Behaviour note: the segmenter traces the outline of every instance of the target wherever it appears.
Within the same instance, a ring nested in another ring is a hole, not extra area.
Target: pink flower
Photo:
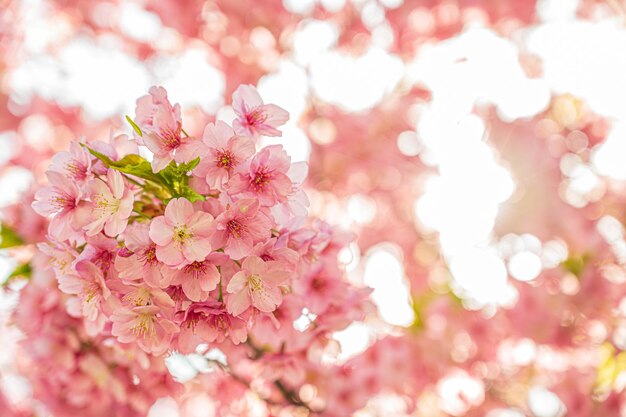
[[[198,344],[203,343],[222,343],[227,337],[236,345],[243,342],[247,339],[247,330],[245,321],[237,317],[230,315],[224,308],[223,304],[210,300],[203,303],[197,303],[191,304],[187,310],[176,315],[181,319],[180,331],[178,338],[178,347],[183,352],[193,352]]]
[[[273,312],[282,301],[282,294],[279,286],[287,283],[289,279],[289,272],[284,270],[274,268],[257,256],[249,256],[243,262],[241,271],[237,272],[231,279],[227,287],[227,291],[230,295],[227,299],[227,308],[230,313],[236,316],[248,309],[252,305],[262,312]]]
[[[232,107],[238,118],[232,123],[237,134],[245,136],[258,137],[262,135],[267,136],[282,136],[282,132],[277,129],[289,120],[289,115],[287,111],[276,105],[272,104],[264,104],[262,99],[253,85],[241,85],[233,94],[233,100]]]
[[[116,240],[100,234],[92,237],[88,237],[86,244],[79,256],[76,259],[76,263],[86,260],[96,265],[102,272],[106,279],[109,275],[115,254],[119,248]]]
[[[290,158],[287,153],[283,150],[282,145],[272,145],[264,148],[254,157],[250,163],[242,167],[236,175],[232,177],[228,184],[228,195],[236,195],[240,194],[248,198],[257,198],[262,206],[273,206],[278,203],[286,202],[288,197],[292,192],[292,182],[287,174],[290,168]]]
[[[130,310],[125,308],[118,309],[110,316],[113,323],[111,333],[122,343],[131,343],[136,341],[139,346],[146,352],[158,355],[162,354],[168,350],[173,334],[179,330],[177,325],[170,320],[162,316],[161,312],[161,308],[155,305],[148,305],[132,307]]]
[[[164,288],[169,285],[170,277],[162,272],[166,269],[163,263],[158,260],[156,256],[156,245],[150,240],[149,233],[150,224],[137,222],[128,226],[124,234],[125,246],[132,253],[123,255],[119,253],[115,260],[115,267],[118,272],[120,279],[126,281],[144,280],[149,285],[158,288]]]
[[[174,309],[175,303],[168,293],[158,288],[150,287],[142,283],[135,283],[125,284],[120,281],[113,280],[108,282],[111,290],[118,298],[114,300],[111,304],[119,306],[118,300],[125,306],[128,307],[155,305],[164,309]]]
[[[243,136],[236,136],[232,128],[222,121],[218,121],[214,124],[210,123],[206,126],[202,139],[206,149],[203,150],[202,155],[206,155],[198,166],[194,171],[194,175],[205,177],[207,184],[212,188],[216,188],[221,189],[228,180],[232,172],[239,164],[252,156],[255,152],[255,146],[250,138]]]
[[[292,188],[287,197],[287,201],[271,208],[272,215],[278,223],[285,223],[294,216],[299,217],[306,217],[308,213],[307,209],[309,205],[309,201],[306,192],[301,188],[306,178],[308,171],[308,163],[301,162],[292,163],[287,175],[292,182]]]
[[[280,379],[289,386],[296,387],[302,384],[306,376],[306,372],[303,366],[303,360],[294,355],[282,353],[272,353],[265,356],[264,359],[263,367],[261,367],[261,377],[268,381],[276,381]]]
[[[157,246],[155,252],[157,259],[170,266],[180,267],[196,261],[203,261],[211,251],[210,236],[213,218],[210,214],[200,211],[195,212],[191,203],[185,197],[170,200],[165,210],[165,215],[154,218],[151,223],[149,233],[150,238]]]
[[[215,253],[208,256],[205,260],[193,262],[184,266],[180,269],[167,269],[165,273],[169,278],[171,285],[181,285],[183,292],[193,302],[204,301],[208,298],[210,292],[216,288],[220,280],[220,274],[215,264],[220,264],[228,260],[228,256],[220,253]]]
[[[299,257],[298,253],[287,247],[281,247],[277,244],[277,240],[275,237],[264,242],[256,244],[253,249],[252,254],[260,257],[266,262],[274,262],[286,269],[294,269],[298,263]]]
[[[78,225],[76,214],[81,198],[81,191],[77,184],[58,172],[52,171],[46,172],[50,185],[39,190],[35,195],[35,200],[32,204],[33,209],[39,214],[43,216],[49,216],[54,215],[49,226],[49,232],[51,236],[60,241],[67,239],[75,232],[73,227]]]
[[[59,288],[65,293],[77,296],[81,313],[88,320],[95,321],[102,312],[102,308],[105,300],[110,296],[110,291],[106,286],[102,272],[97,266],[87,261],[83,261],[76,264],[75,269],[77,272],[59,276]]]
[[[243,199],[235,202],[231,207],[216,218],[213,226],[214,232],[212,236],[212,244],[214,248],[223,248],[225,253],[234,259],[239,259],[251,253],[254,244],[259,241],[264,240],[270,236],[271,222],[267,215],[259,209],[259,202],[251,199]]]
[[[132,192],[125,184],[124,179],[121,173],[112,169],[108,170],[106,184],[103,180],[95,179],[89,185],[91,202],[86,205],[80,210],[81,216],[87,219],[88,224],[84,226],[87,236],[92,236],[104,230],[105,234],[112,237],[116,236],[122,232],[126,227],[128,223],[128,219],[133,209],[134,197]]]
[[[149,94],[137,99],[135,123],[141,128],[143,134],[142,138],[145,146],[155,154],[152,163],[152,167],[155,172],[162,171],[174,158],[178,162],[185,162],[191,159],[186,147],[192,147],[194,141],[189,138],[182,138],[182,124],[179,104],[172,105],[168,99],[166,89],[154,86],[149,89]]]
[[[293,288],[293,292],[306,300],[306,305],[310,311],[318,315],[324,313],[330,304],[340,299],[349,289],[349,284],[341,279],[342,271],[335,265],[324,262],[319,262],[313,266],[305,275],[294,281]]]
[[[93,175],[91,171],[91,155],[88,150],[76,142],[71,142],[69,151],[57,153],[51,160],[50,170],[61,173],[66,176],[70,181],[81,182],[87,181],[93,178]]]

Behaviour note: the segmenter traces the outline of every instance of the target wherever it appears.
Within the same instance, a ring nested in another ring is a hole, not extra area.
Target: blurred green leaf
[[[7,278],[2,284],[3,287],[6,287],[14,281],[19,278],[24,279],[30,279],[32,273],[32,269],[30,263],[25,263],[17,266],[16,268]]]
[[[4,249],[23,245],[24,243],[23,241],[12,229],[5,225],[0,225],[1,229],[0,230],[0,249]]]
[[[567,271],[571,273],[580,279],[584,270],[586,267],[590,257],[586,253],[581,255],[572,255],[562,262],[562,267]]]

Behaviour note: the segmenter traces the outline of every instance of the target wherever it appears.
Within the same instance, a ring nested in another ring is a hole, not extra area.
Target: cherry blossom
[[[106,183],[102,180],[98,179],[90,181],[89,192],[90,202],[82,206],[80,213],[87,223],[84,227],[88,236],[92,236],[103,230],[109,236],[115,236],[119,234],[126,228],[130,214],[132,213],[134,199],[133,192],[125,185],[123,176],[117,171],[113,170],[109,170],[107,174],[107,179]]]
[[[205,128],[202,141],[206,148],[201,150],[202,154],[209,153],[210,157],[202,160],[194,174],[205,178],[208,185],[212,188],[222,189],[225,184],[238,165],[252,156],[255,152],[255,147],[253,142],[249,137],[235,135],[233,129],[224,122],[218,120],[215,124],[209,123]]]
[[[227,299],[227,308],[230,313],[236,316],[239,315],[252,305],[260,311],[265,312],[270,312],[275,310],[277,305],[281,303],[282,297],[280,286],[286,283],[289,278],[289,272],[281,269],[275,268],[265,262],[261,258],[254,256],[248,256],[242,264],[242,270],[236,273],[229,282],[226,290],[230,295]]]
[[[285,110],[274,104],[264,104],[262,99],[256,90],[252,85],[241,85],[233,94],[233,101],[232,106],[238,118],[234,121],[233,125],[237,134],[251,137],[268,136],[282,136],[282,132],[277,129],[289,120],[289,114]]]
[[[214,217],[207,213],[199,211],[195,212],[191,203],[182,197],[170,201],[165,210],[165,214],[154,219],[150,225],[149,237],[157,244],[155,254],[157,259],[171,266],[183,266],[192,262],[204,260],[211,250],[209,235]]]
[[[292,183],[287,174],[290,167],[290,158],[280,145],[272,145],[264,148],[258,153],[254,157],[246,166],[239,169],[237,174],[229,181],[228,188],[229,195],[241,195],[250,198],[257,198],[262,206],[273,206],[278,203],[286,202],[288,196],[292,191]]]

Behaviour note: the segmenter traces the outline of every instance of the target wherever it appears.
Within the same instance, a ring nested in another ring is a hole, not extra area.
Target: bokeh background
[[[112,133],[131,132],[122,115],[134,115],[135,100],[153,85],[165,86],[172,101],[181,103],[187,133],[199,136],[208,121],[234,119],[229,97],[239,84],[255,84],[265,101],[285,107],[292,115],[281,138],[264,139],[264,143],[282,143],[294,161],[309,161],[307,184],[312,214],[357,233],[357,240],[339,255],[351,280],[372,287],[377,314],[333,335],[341,349],[330,360],[339,366],[363,372],[337,374],[332,390],[349,392],[341,401],[346,416],[482,416],[495,417],[626,416],[623,388],[626,381],[626,240],[626,3],[622,0],[219,0],[117,0],[0,0],[0,219],[33,244],[43,221],[28,210],[33,188],[41,182],[51,156],[79,137],[106,140]],[[8,279],[25,255],[22,250],[0,250],[1,312],[0,387],[8,404],[28,415],[45,416],[47,399],[34,395],[28,375],[19,364],[24,338],[12,321],[24,282]],[[184,380],[208,372],[181,357],[169,370]],[[179,416],[175,399],[164,395],[150,411],[150,417]],[[210,397],[198,409],[196,417],[211,416]]]

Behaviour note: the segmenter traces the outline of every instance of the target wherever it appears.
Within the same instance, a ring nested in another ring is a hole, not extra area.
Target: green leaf
[[[180,197],[186,198],[188,200],[193,203],[199,201],[206,201],[206,197],[202,195],[193,190],[191,187],[188,186],[184,187],[184,188],[179,196]]]
[[[23,245],[24,243],[23,241],[12,229],[5,225],[1,225],[0,234],[0,249],[10,248]]]
[[[30,277],[32,272],[31,265],[28,263],[23,263],[25,264],[21,264],[9,275],[8,279],[11,279],[17,277]]]
[[[182,173],[186,174],[191,171],[198,166],[198,165],[200,161],[200,157],[197,157],[191,161],[184,163],[179,164],[178,167],[178,172],[182,174]]]
[[[196,167],[200,163],[200,158],[198,157],[191,161],[186,163],[177,164],[173,161],[164,169],[158,173],[162,178],[165,184],[172,194],[173,198],[187,198],[190,202],[203,201],[207,200],[204,196],[194,191],[188,184],[189,178],[188,173]]]
[[[106,167],[118,170],[123,173],[135,176],[150,181],[143,186],[146,192],[150,192],[155,196],[165,202],[172,198],[185,197],[191,202],[204,201],[207,199],[192,189],[188,184],[189,178],[188,173],[196,167],[200,163],[200,158],[198,157],[191,161],[186,163],[177,164],[173,161],[164,169],[157,173],[153,173],[151,165],[147,160],[138,155],[134,154],[128,155],[118,161],[113,161],[107,156],[99,152],[87,147],[90,153],[100,160]]]
[[[6,287],[18,278],[30,279],[32,273],[32,269],[30,263],[24,263],[17,266],[16,268],[7,278],[2,284],[3,287]]]
[[[121,172],[139,177],[145,179],[157,182],[161,182],[161,178],[158,175],[153,173],[150,163],[139,155],[133,154],[128,155],[118,161],[114,161],[107,156],[91,148],[86,146],[90,153],[103,162],[104,165],[109,168],[113,168]]]
[[[141,137],[143,136],[142,132],[138,125],[127,115],[125,117],[129,124],[131,124],[131,125],[136,133]]]

